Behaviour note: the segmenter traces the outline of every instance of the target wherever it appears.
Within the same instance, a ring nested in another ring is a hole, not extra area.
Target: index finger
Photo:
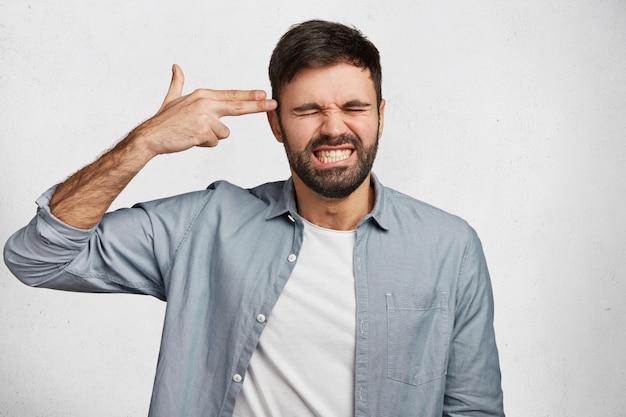
[[[254,113],[271,111],[276,109],[278,105],[277,101],[272,99],[266,99],[266,93],[261,90],[207,90],[207,97],[217,102],[217,112],[219,117],[226,116],[234,116]]]
[[[257,101],[266,99],[266,92],[262,90],[215,90],[208,89],[204,90],[211,99],[222,101]]]

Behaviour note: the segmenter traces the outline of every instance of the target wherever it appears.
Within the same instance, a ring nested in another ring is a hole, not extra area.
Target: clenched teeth
[[[321,162],[326,163],[336,162],[344,160],[349,158],[353,151],[349,149],[344,150],[328,150],[320,151],[316,152],[316,156]]]

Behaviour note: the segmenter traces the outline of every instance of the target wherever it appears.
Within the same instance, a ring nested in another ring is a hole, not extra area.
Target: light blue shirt
[[[230,416],[256,345],[267,322],[272,320],[272,309],[297,262],[302,243],[303,221],[297,213],[292,180],[261,185],[249,191],[225,182],[216,182],[206,190],[167,198],[108,213],[97,227],[85,231],[64,224],[50,214],[48,203],[54,187],[37,200],[39,208],[34,220],[11,237],[5,247],[5,261],[15,275],[27,285],[73,291],[138,293],[151,295],[168,302],[150,410],[150,417]],[[477,233],[463,220],[386,187],[371,176],[376,195],[375,209],[358,224],[353,260],[356,300],[355,416],[503,416],[499,363],[493,328],[493,303],[490,279]]]

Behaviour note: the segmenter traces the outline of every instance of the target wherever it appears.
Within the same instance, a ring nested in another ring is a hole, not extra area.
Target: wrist
[[[133,159],[137,160],[140,164],[144,165],[159,154],[150,145],[147,137],[139,126],[128,134],[128,136],[119,144],[123,151],[127,152],[133,155]]]

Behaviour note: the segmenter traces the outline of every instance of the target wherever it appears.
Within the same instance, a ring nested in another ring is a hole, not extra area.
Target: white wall
[[[158,108],[169,83],[171,63],[179,63],[187,74],[187,92],[197,88],[269,88],[266,73],[268,57],[279,36],[293,23],[316,17],[358,25],[381,49],[384,71],[384,95],[388,99],[386,129],[375,170],[386,184],[466,218],[480,232],[493,277],[506,409],[509,416],[581,417],[626,415],[626,237],[626,4],[623,0],[481,1],[318,1],[305,3],[285,1],[178,2],[76,0],[60,2],[1,0],[0,5],[0,243],[34,215],[34,199],[48,187],[90,161]],[[0,416],[139,416],[146,415],[157,356],[164,304],[146,297],[74,294],[26,288],[1,265],[0,276]],[[215,149],[198,149],[153,160],[118,200],[117,206],[200,188],[217,179],[228,179],[246,187],[288,175],[282,148],[274,141],[262,114],[229,120],[233,136]]]

